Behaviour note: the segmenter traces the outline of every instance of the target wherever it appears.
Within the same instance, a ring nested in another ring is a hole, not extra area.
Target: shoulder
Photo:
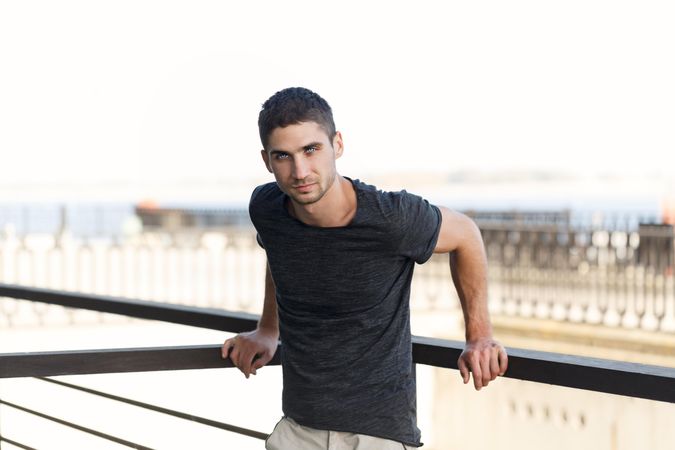
[[[277,199],[281,196],[283,196],[283,192],[279,188],[276,182],[271,182],[261,185],[257,186],[253,191],[251,195],[250,204],[253,205],[270,201]]]
[[[258,201],[263,201],[270,198],[276,197],[282,193],[278,186],[276,182],[270,182],[265,184],[257,186],[253,191],[251,197],[251,202]]]
[[[252,216],[260,211],[269,210],[271,205],[278,201],[280,197],[283,197],[283,193],[279,188],[276,182],[270,182],[256,187],[252,192],[249,204],[249,211]]]
[[[405,190],[393,191],[383,191],[366,185],[362,191],[362,195],[358,198],[361,202],[359,206],[364,205],[364,214],[369,225],[376,225],[388,241],[396,254],[409,258],[420,264],[428,260],[434,250],[441,226],[441,213],[438,207],[431,204],[421,196],[410,193]]]
[[[364,183],[359,180],[354,180],[354,184],[357,190],[360,202],[372,213],[377,214],[388,221],[399,222],[402,216],[406,217],[413,213],[426,209],[438,209],[420,196],[409,192],[404,189],[396,191],[387,191],[379,189],[375,186]]]

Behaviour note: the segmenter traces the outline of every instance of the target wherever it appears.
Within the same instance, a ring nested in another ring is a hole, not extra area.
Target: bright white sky
[[[258,1],[252,2],[164,1],[3,1],[0,5],[0,145],[4,181],[75,181],[203,178],[231,179],[265,174],[260,159],[256,120],[261,103],[277,90],[297,84],[317,91],[330,102],[347,147],[339,171],[349,176],[417,169],[441,171],[531,169],[595,172],[673,172],[675,143],[675,5],[669,1],[518,1],[398,2]]]

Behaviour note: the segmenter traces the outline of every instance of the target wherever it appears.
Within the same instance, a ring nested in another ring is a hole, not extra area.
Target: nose
[[[296,157],[293,166],[293,177],[298,180],[304,180],[310,174],[309,163],[302,157]]]

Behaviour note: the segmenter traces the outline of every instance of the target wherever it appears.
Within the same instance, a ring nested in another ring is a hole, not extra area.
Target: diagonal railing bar
[[[0,354],[0,379],[7,378],[112,373],[218,368],[234,367],[230,359],[221,359],[221,345],[197,345],[170,347],[111,349]],[[269,365],[280,365],[278,351]]]
[[[258,439],[265,440],[269,435],[264,433],[248,429],[186,413],[119,396],[57,380],[42,377],[38,377],[37,379],[87,393],[97,396],[117,401],[168,415],[228,431]]]
[[[152,448],[145,446],[95,430],[61,419],[12,403],[4,400],[0,400],[0,403],[10,407],[36,416],[69,427],[116,443],[125,446],[142,450],[153,450]]]
[[[48,289],[6,284],[0,284],[0,297],[7,297],[45,303],[67,307],[115,314],[144,319],[154,320],[236,333],[253,329],[257,324],[259,316],[253,314],[240,312],[233,312],[212,308],[197,307],[141,300],[136,300],[107,296],[60,291]]]
[[[0,442],[4,441],[16,447],[26,450],[37,450],[37,449],[18,442],[4,436],[0,435]]]

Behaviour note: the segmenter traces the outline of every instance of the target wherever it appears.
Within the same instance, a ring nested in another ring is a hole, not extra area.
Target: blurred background
[[[261,163],[257,121],[259,107],[272,93],[289,86],[305,86],[329,101],[346,146],[337,171],[387,190],[404,189],[474,217],[482,231],[490,263],[490,308],[497,337],[509,346],[675,367],[675,288],[673,278],[675,203],[675,58],[675,7],[668,1],[617,2],[589,0],[561,2],[341,2],[307,1],[231,3],[209,1],[27,2],[0,2],[0,282],[257,313],[261,311],[265,256],[256,244],[246,208],[253,187],[274,180]],[[462,384],[456,371],[418,366],[419,419],[426,448],[528,448],[664,449],[673,444],[674,405],[504,379],[477,393]],[[251,381],[230,369],[61,377],[70,381],[266,432],[280,419],[281,372],[267,367]],[[226,333],[0,298],[0,352],[221,343]],[[89,399],[34,379],[0,379],[0,397],[159,448],[263,448],[261,441],[193,424],[178,424],[147,411],[132,411],[102,399]],[[461,313],[445,259],[437,256],[416,270],[411,301],[414,334],[454,339],[463,338]],[[0,404],[0,432],[35,448],[118,448],[112,444]],[[21,448],[0,441],[1,448]]]

